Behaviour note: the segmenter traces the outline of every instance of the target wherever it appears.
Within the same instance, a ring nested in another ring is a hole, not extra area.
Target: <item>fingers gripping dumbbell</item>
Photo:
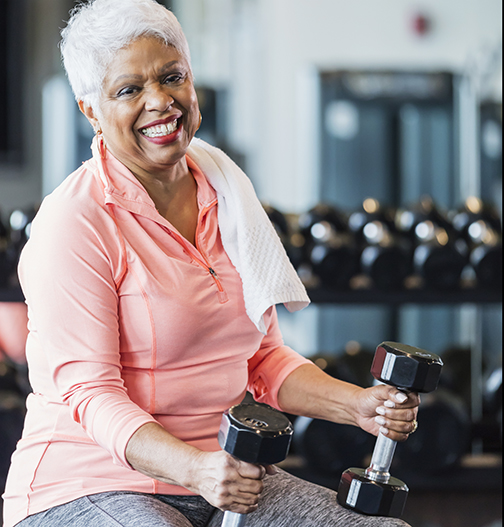
[[[277,463],[285,459],[288,452],[293,432],[293,428],[288,418],[282,413],[268,406],[251,403],[245,403],[234,406],[224,413],[222,419],[218,437],[219,444],[223,450],[244,462],[266,465]],[[246,519],[246,515],[225,511],[222,527],[244,527]]]
[[[342,475],[338,490],[337,500],[342,506],[364,514],[382,516],[401,517],[409,490],[404,482],[390,475],[389,471],[397,442],[380,433],[377,438],[370,465],[367,469],[351,468],[345,471]],[[415,347],[393,342],[383,342],[376,349],[371,371],[374,378],[386,384],[394,386],[403,391],[408,392],[426,393],[436,389],[441,372],[442,362],[438,356]]]

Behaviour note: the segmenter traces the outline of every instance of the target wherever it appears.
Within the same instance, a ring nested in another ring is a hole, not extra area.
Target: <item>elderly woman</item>
[[[28,398],[25,430],[13,457],[5,494],[5,527],[126,526],[218,526],[225,510],[247,514],[247,526],[399,526],[405,523],[394,519],[363,517],[337,505],[334,492],[297,479],[280,470],[241,462],[220,449],[217,438],[222,412],[241,401],[248,389],[256,400],[293,414],[306,415],[348,424],[401,441],[413,430],[419,398],[383,385],[365,389],[333,379],[282,343],[274,305],[283,302],[291,311],[306,306],[309,300],[245,175],[221,151],[193,138],[201,121],[186,40],[174,15],[153,0],[95,0],[77,7],[63,32],[62,51],[65,67],[80,108],[96,131],[90,158],[43,202],[20,261],[20,279],[29,310],[29,333],[26,350],[33,392]]]

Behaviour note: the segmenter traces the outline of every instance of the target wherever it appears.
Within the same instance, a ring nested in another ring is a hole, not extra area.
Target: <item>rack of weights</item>
[[[265,208],[302,280],[313,293],[322,292],[327,297],[331,291],[343,292],[375,291],[393,295],[394,292],[414,295],[418,292],[439,293],[441,302],[444,295],[464,294],[464,301],[470,301],[469,295],[480,292],[498,297],[502,282],[502,230],[499,216],[495,209],[472,197],[458,210],[444,211],[427,195],[408,208],[395,209],[382,206],[375,198],[366,199],[359,210],[344,211],[332,205],[321,203],[299,215],[286,214],[269,206]]]
[[[427,196],[410,208],[396,210],[384,207],[374,198],[365,199],[360,210],[346,212],[332,205],[321,203],[301,215],[286,214],[269,205],[263,205],[293,264],[307,287],[313,291],[379,291],[387,293],[425,291],[453,292],[462,291],[484,291],[498,295],[502,285],[502,234],[501,221],[495,209],[475,198],[469,198],[459,210],[444,212]],[[12,210],[5,222],[0,217],[0,293],[17,287],[16,270],[20,253],[30,235],[31,223],[39,207]]]

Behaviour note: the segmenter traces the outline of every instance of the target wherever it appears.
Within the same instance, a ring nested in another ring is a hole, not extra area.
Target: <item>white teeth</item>
[[[141,131],[145,136],[150,137],[161,137],[173,133],[177,128],[178,120],[175,120],[167,124],[164,124],[142,129]]]

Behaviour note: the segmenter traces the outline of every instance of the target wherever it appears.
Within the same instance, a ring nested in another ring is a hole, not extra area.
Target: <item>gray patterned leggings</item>
[[[210,505],[202,497],[155,495],[126,492],[108,492],[84,497],[68,503],[31,516],[17,524],[17,527],[216,527],[221,525],[223,513]],[[247,517],[246,527],[409,527],[404,521],[388,518],[363,516],[345,509],[336,503],[336,492],[302,480],[280,470],[276,475],[266,477],[264,490],[261,496],[259,508]]]

